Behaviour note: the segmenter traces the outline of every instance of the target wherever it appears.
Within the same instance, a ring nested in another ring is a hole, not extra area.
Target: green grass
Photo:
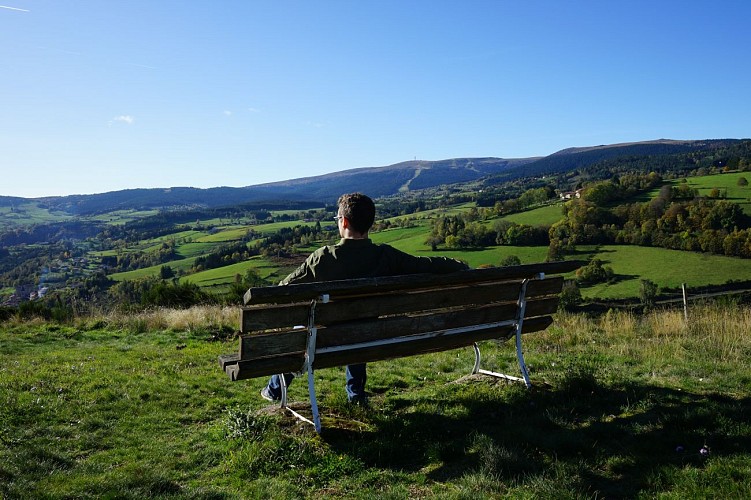
[[[262,278],[267,278],[278,271],[279,266],[272,263],[268,260],[257,256],[242,262],[214,269],[207,270],[186,276],[180,280],[197,284],[202,287],[211,287],[219,285],[226,285],[234,282],[236,275],[244,275],[248,269],[253,269],[257,270]]]
[[[751,186],[746,186],[742,187],[737,185],[738,179],[744,177],[751,182],[751,172],[733,172],[731,173],[725,173],[694,177],[687,177],[685,180],[689,186],[698,190],[700,196],[708,196],[712,189],[716,188],[727,193],[726,199],[740,205],[746,215],[751,215]],[[658,187],[631,200],[643,202],[648,201],[658,195],[660,188]],[[667,181],[674,185],[678,185],[684,182],[684,178]]]
[[[48,223],[61,222],[73,220],[74,216],[57,212],[51,211],[41,206],[36,202],[32,201],[25,201],[12,207],[8,206],[0,206],[0,230],[7,230],[14,227]]]
[[[513,214],[503,217],[503,219],[511,222],[533,226],[544,225],[548,226],[553,224],[563,218],[562,207],[562,203],[555,203],[553,204],[530,210]]]
[[[425,243],[428,230],[423,226],[418,227],[391,229],[371,234],[371,239],[377,243],[387,243],[402,251],[418,256],[442,256],[460,259],[466,262],[473,268],[485,265],[499,265],[504,258],[515,254],[524,263],[543,262],[547,256],[548,246],[530,247],[508,246],[496,246],[478,250],[450,250],[441,248],[434,252]]]
[[[734,173],[728,173],[697,177],[692,177],[686,178],[690,187],[698,189],[700,196],[708,196],[712,189],[716,188],[727,193],[726,199],[740,205],[743,210],[747,215],[751,215],[751,186],[738,186],[737,184],[739,177],[744,177],[751,182],[751,172],[736,172]]]
[[[689,288],[710,284],[723,284],[731,280],[751,280],[751,260],[693,252],[687,252],[651,247],[605,245],[600,247],[582,247],[577,258],[587,258],[595,256],[603,261],[604,265],[612,267],[618,279],[614,284],[600,284],[582,289],[582,296],[593,298],[623,298],[639,296],[640,279],[649,279],[662,287],[679,287],[685,282]]]
[[[253,230],[259,233],[265,235],[273,233],[277,231],[282,228],[292,228],[299,225],[302,226],[314,227],[316,222],[292,221],[286,221],[284,222],[277,222],[260,225],[250,226]],[[329,224],[333,225],[335,221],[331,220]],[[326,225],[323,222],[322,225]],[[328,221],[325,222],[329,223]]]
[[[123,225],[129,222],[132,222],[147,217],[159,214],[159,210],[136,210],[117,210],[98,215],[92,216],[90,220],[94,220],[108,223],[112,225]]]
[[[350,407],[345,403],[342,368],[316,371],[316,381],[325,432],[321,435],[258,397],[264,378],[232,383],[218,368],[215,356],[236,350],[236,341],[215,341],[216,335],[235,326],[195,317],[188,327],[152,327],[145,317],[111,318],[66,326],[13,322],[0,327],[0,496],[6,498],[426,498],[748,498],[751,494],[751,366],[745,361],[751,349],[751,309],[737,306],[726,308],[691,308],[689,326],[684,325],[681,311],[656,312],[643,317],[615,312],[596,319],[562,314],[547,332],[525,336],[525,352],[535,386],[531,389],[481,376],[467,376],[474,360],[470,348],[369,364],[370,408]],[[515,374],[514,345],[488,342],[482,345],[484,368]],[[308,414],[306,383],[299,379],[290,387],[290,398],[301,413]]]
[[[228,242],[240,240],[246,236],[249,228],[246,226],[228,226],[220,230],[213,234],[206,235],[195,239],[194,241],[202,243]]]
[[[169,262],[165,264],[159,264],[152,266],[134,270],[110,274],[109,278],[115,281],[135,280],[147,277],[160,276],[162,266],[168,266],[175,271],[179,271],[186,272],[190,271],[197,257],[189,257],[182,259]]]

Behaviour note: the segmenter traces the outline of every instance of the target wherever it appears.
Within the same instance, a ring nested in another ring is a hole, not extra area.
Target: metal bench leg
[[[473,345],[475,353],[475,364],[473,369],[472,374],[481,374],[514,381],[524,382],[526,383],[525,379],[523,378],[501,373],[491,371],[480,368],[480,359],[481,361],[479,345],[475,342]]]
[[[478,345],[476,341],[475,343],[474,341],[473,346],[475,354],[475,363],[472,372],[473,375],[479,373],[480,371],[480,367],[481,359],[480,350]]]
[[[518,301],[516,333],[516,344],[517,356],[522,376],[527,389],[531,387],[528,369],[524,360],[522,346],[522,328],[525,315],[527,299],[526,298],[526,289],[530,279],[525,279],[522,283],[521,289]]]
[[[282,407],[287,409],[297,418],[313,425],[317,433],[321,433],[321,428],[320,417],[317,402],[314,381],[314,374],[313,366],[315,354],[317,337],[317,329],[315,326],[315,309],[317,301],[313,300],[310,307],[308,329],[308,338],[304,368],[307,372],[308,378],[308,385],[313,421],[303,416],[286,406],[286,386],[283,380],[282,387]],[[324,301],[328,302],[328,296],[324,296]]]
[[[321,430],[320,416],[317,403],[312,365],[309,365],[308,370],[308,381],[309,393],[313,418],[313,424],[315,428],[316,432],[320,434]]]
[[[516,344],[517,356],[523,380],[527,388],[531,388],[531,383],[529,375],[529,372],[524,359],[522,347],[522,324],[520,321],[517,326],[516,339]]]
[[[284,373],[280,373],[279,375],[281,390],[281,408],[286,408],[287,404],[287,386],[286,379],[284,375]]]
[[[527,388],[531,387],[531,382],[529,376],[529,372],[523,357],[522,340],[522,329],[526,306],[526,290],[529,279],[525,279],[522,283],[518,302],[516,324],[515,323],[516,351],[522,377],[518,377],[486,370],[480,368],[480,363],[481,359],[479,346],[476,342],[473,345],[475,353],[475,363],[472,374],[479,373],[505,379],[524,382]]]

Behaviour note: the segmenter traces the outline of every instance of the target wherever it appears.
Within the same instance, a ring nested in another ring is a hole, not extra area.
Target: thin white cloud
[[[254,113],[258,113],[261,111],[257,108],[253,107],[249,107],[248,110],[250,112]]]
[[[158,69],[157,67],[143,64],[133,63],[124,63],[125,65],[132,66],[140,68],[151,69]]]
[[[133,116],[129,115],[120,115],[113,118],[114,123],[115,122],[120,122],[125,123],[129,125],[131,125],[135,122],[135,118]]]
[[[19,8],[9,6],[1,5],[0,4],[0,8],[10,10],[24,12],[30,12],[30,10]]]
[[[223,110],[223,114],[226,116],[232,116],[233,112],[229,110],[225,110],[224,112]]]

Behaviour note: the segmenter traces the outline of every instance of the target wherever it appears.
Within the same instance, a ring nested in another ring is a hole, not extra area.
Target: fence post
[[[684,313],[684,318],[686,326],[688,326],[688,314],[687,297],[686,284],[682,282],[682,293],[683,297]]]

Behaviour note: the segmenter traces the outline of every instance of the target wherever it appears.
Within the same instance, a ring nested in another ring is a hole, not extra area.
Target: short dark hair
[[[337,203],[339,207],[341,215],[347,219],[354,230],[363,234],[369,231],[375,220],[375,205],[371,198],[361,193],[342,194]]]

